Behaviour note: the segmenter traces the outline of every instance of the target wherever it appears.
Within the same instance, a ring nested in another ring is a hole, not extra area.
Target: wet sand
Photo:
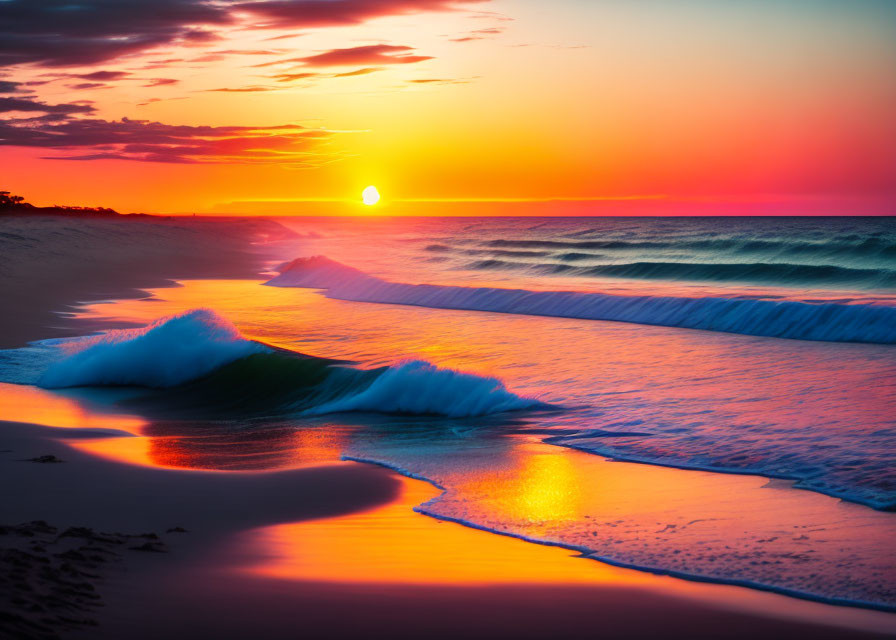
[[[690,584],[573,557],[568,550],[535,545],[431,519],[410,510],[434,489],[373,466],[351,463],[273,472],[215,472],[156,469],[102,459],[66,445],[80,439],[116,435],[113,430],[48,427],[0,422],[0,503],[5,524],[43,520],[60,529],[76,526],[134,536],[116,549],[118,561],[85,570],[103,605],[84,614],[98,623],[71,637],[110,638],[208,637],[225,638],[293,638],[298,633],[326,639],[363,635],[374,637],[592,637],[644,637],[732,638],[773,637],[852,638],[883,637],[889,615],[871,613],[872,623],[853,628],[814,623],[810,618],[825,606],[795,601],[793,620],[769,607],[769,612],[737,610],[732,587]],[[280,527],[299,531],[307,521],[309,530],[286,542],[289,553],[320,549],[324,540],[331,550],[296,566],[268,537]],[[357,556],[353,543],[376,562],[358,562],[357,580],[346,576],[345,565]],[[158,553],[141,553],[142,535],[153,534]],[[42,464],[25,460],[50,455],[65,462]],[[759,597],[787,600],[780,596],[743,591],[746,598]],[[408,578],[400,567],[412,566],[420,578]],[[336,566],[342,544],[347,560]],[[698,591],[729,594],[708,598]],[[0,536],[5,546],[14,536]],[[335,571],[325,578],[329,562]]]
[[[8,563],[9,580],[3,581],[0,593],[0,637],[26,631],[28,621],[60,621],[102,618],[103,609],[80,609],[70,589],[73,584],[89,584],[82,591],[95,592],[101,602],[105,602],[104,580],[118,576],[127,583],[143,583],[141,573],[155,565],[159,556],[167,557],[159,565],[167,572],[183,565],[193,554],[242,529],[344,514],[392,500],[401,484],[389,472],[350,463],[267,473],[227,473],[196,471],[176,471],[124,465],[85,454],[65,445],[63,441],[106,436],[128,437],[128,433],[105,429],[61,429],[0,421],[0,515],[2,556]],[[75,565],[76,572],[60,576],[40,569],[70,547],[60,548],[60,533],[78,527],[86,531],[67,536],[85,543],[74,550],[83,555],[101,554],[104,559]],[[28,592],[49,590],[59,581],[64,590],[56,594],[63,601],[54,609],[34,611]],[[34,522],[43,522],[56,530],[38,538],[40,548],[32,548],[35,534],[45,527]],[[121,537],[123,541],[101,551],[91,551],[98,543]],[[20,578],[12,573],[17,567],[25,573]],[[139,548],[146,543],[159,547]],[[12,527],[31,524],[20,530]]]

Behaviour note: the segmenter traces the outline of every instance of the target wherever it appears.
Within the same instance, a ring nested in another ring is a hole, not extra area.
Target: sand
[[[142,289],[168,285],[176,278],[223,278],[256,276],[263,267],[267,257],[264,244],[294,237],[293,232],[269,220],[142,217],[114,219],[71,219],[60,216],[0,216],[0,298],[3,310],[0,314],[0,348],[18,347],[30,340],[70,335],[73,330],[60,327],[58,312],[65,312],[81,301],[142,296]]]

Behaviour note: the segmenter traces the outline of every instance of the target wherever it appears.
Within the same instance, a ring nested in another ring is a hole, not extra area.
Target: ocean
[[[86,325],[123,327],[100,335],[42,341],[0,353],[0,382],[34,386],[100,413],[114,411],[144,420],[145,450],[130,443],[103,445],[102,454],[156,466],[227,470],[277,469],[347,459],[384,465],[443,490],[439,496],[415,508],[423,514],[539,543],[563,546],[604,562],[687,578],[764,589],[829,602],[896,611],[896,517],[896,223],[892,218],[281,218],[297,237],[266,248],[278,255],[264,280],[188,280],[173,288],[154,289],[148,298],[86,304],[74,315]]]

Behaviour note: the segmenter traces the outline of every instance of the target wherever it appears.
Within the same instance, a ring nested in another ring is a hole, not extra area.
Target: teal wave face
[[[357,412],[441,416],[463,418],[545,406],[536,400],[523,398],[507,390],[499,379],[438,367],[425,361],[409,361],[373,370],[359,369],[334,360],[312,357],[268,346],[244,338],[232,324],[211,310],[202,309],[160,319],[143,328],[109,331],[98,335],[52,341],[23,349],[11,360],[37,380],[18,378],[14,382],[34,382],[50,388],[88,386],[132,386],[158,390],[126,402],[153,413],[194,414],[204,417],[223,416],[321,415],[330,413]]]

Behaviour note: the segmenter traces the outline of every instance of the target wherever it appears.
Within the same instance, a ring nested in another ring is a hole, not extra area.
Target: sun
[[[371,185],[365,188],[362,193],[362,200],[365,205],[370,206],[374,205],[378,203],[380,199],[380,195],[376,187]]]

